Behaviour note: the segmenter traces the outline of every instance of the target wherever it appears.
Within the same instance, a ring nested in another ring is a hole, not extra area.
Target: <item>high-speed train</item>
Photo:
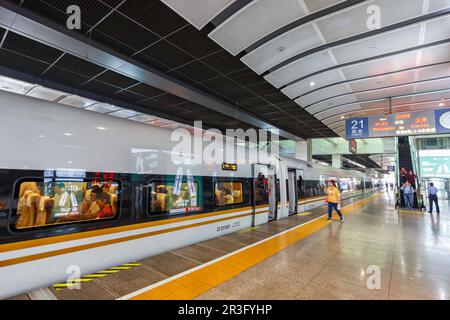
[[[324,204],[326,180],[334,179],[338,182],[345,198],[373,190],[372,179],[359,172],[334,169],[288,158],[274,157],[267,163],[246,163],[241,160],[231,164],[208,164],[174,163],[173,154],[177,144],[172,135],[173,131],[107,115],[0,91],[0,298],[6,298],[66,280],[73,265],[78,267],[82,275],[127,262],[141,259],[164,252],[301,212]],[[189,153],[183,153],[182,157],[189,158]]]

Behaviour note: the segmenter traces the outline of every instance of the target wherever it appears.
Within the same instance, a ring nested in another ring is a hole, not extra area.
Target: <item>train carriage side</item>
[[[217,164],[191,164],[196,155],[183,153],[184,162],[177,164],[172,161],[174,153],[180,153],[171,137],[172,131],[113,117],[9,93],[1,93],[0,98],[0,150],[19,150],[15,153],[4,153],[0,164],[0,299],[66,280],[69,266],[77,266],[85,274],[133,260],[140,259],[267,222],[269,214],[269,188],[265,183],[274,169],[266,165],[265,175],[253,176],[256,171],[253,164],[237,163],[236,167],[226,168]]]

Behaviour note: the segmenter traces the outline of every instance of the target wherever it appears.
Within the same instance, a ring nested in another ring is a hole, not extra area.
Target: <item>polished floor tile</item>
[[[335,222],[256,265],[228,281],[204,293],[198,299],[334,299],[392,300],[405,299],[450,299],[450,210],[442,211],[440,218],[426,214],[410,215],[402,214],[398,215],[391,205],[393,200],[384,195],[347,215],[346,221],[342,224]],[[277,226],[290,226],[290,222],[278,222]]]

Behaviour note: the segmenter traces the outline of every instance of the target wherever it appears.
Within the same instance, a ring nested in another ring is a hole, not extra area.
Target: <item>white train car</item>
[[[0,298],[5,298],[65,280],[74,266],[84,274],[147,257],[297,213],[324,204],[324,182],[331,177],[350,187],[343,192],[348,196],[359,194],[364,188],[364,176],[359,173],[309,165],[305,162],[286,158],[269,158],[266,163],[245,163],[244,158],[232,164],[194,164],[198,153],[179,149],[179,142],[171,139],[172,131],[114,117],[10,93],[0,92],[0,284]],[[173,162],[176,157],[184,160],[180,163]],[[205,147],[200,144],[200,157]],[[246,149],[248,155],[256,150]],[[224,148],[231,143],[225,141]]]

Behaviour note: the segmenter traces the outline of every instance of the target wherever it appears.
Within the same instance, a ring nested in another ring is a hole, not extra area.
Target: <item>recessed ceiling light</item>
[[[310,86],[313,87],[314,87],[316,83],[313,81],[311,83],[310,81]]]
[[[65,136],[72,136],[72,134],[70,133],[64,133]]]
[[[45,135],[41,135],[43,134],[39,135],[40,138],[45,138]]]
[[[441,102],[439,105],[441,107],[445,106],[443,105],[445,104]]]
[[[342,116],[339,118],[344,119],[345,119],[345,116]]]
[[[99,130],[106,130],[106,128],[104,127],[99,126],[99,127],[96,128]]]
[[[68,164],[72,164],[74,162],[70,160],[69,159]]]

